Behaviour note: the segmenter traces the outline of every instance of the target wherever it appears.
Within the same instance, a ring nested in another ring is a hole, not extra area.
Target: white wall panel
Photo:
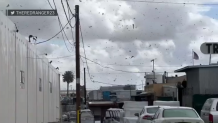
[[[16,40],[16,123],[27,123],[27,68],[26,70],[27,66],[27,54],[26,45],[26,40],[22,40],[25,39],[18,34],[17,34],[18,36]],[[21,82],[21,72],[23,72],[23,85]]]
[[[36,76],[36,57],[35,52],[36,52],[34,48],[30,45],[29,44],[28,59],[28,123],[36,123],[36,111],[37,107],[36,109],[37,104],[36,99],[36,94],[37,88],[36,90],[37,85]]]
[[[52,95],[53,90],[52,88],[52,92],[50,92],[50,88],[53,87],[53,79],[52,75],[53,77],[53,72],[49,64],[49,81],[51,84],[49,86],[49,122],[52,122],[53,120],[53,114],[52,116],[53,112],[53,109],[52,111],[53,105],[53,100],[52,102],[53,96],[52,98],[53,93]]]
[[[43,75],[42,70],[42,60],[39,56],[37,59],[37,123],[42,123],[43,121],[43,92],[44,91],[40,90],[40,86],[42,86],[39,84],[42,84]]]
[[[53,96],[53,100],[56,100],[54,101],[53,102],[53,108],[54,106],[53,111],[54,109],[53,114],[54,121],[57,121],[57,115],[56,114],[57,110],[58,106],[57,108],[57,101],[56,103],[57,97],[56,98],[57,94],[57,89],[56,91],[57,85],[57,80],[56,82],[57,77],[56,79],[57,76],[55,76],[56,74],[55,69],[53,72],[53,82],[54,84],[53,89],[54,91]]]
[[[7,122],[14,123],[15,121],[15,92],[16,94],[15,90],[15,86],[16,88],[15,83],[16,82],[15,75],[15,46],[16,42],[15,44],[15,38],[14,25],[11,24],[9,20],[8,22],[8,26],[9,30],[7,31],[8,33],[8,40],[6,40],[8,43],[8,76],[7,74],[8,79],[7,84],[8,82],[8,87],[9,87],[5,93],[5,95],[6,93],[8,97],[7,104],[8,108],[6,112],[8,112],[9,115],[7,116],[8,120]],[[1,112],[0,114],[1,116]],[[12,112],[14,113],[11,113]]]
[[[49,79],[48,72],[48,61],[46,60],[44,60],[43,65],[43,102],[44,100],[43,107],[44,111],[43,118],[44,123],[47,123],[48,121],[49,103],[49,95],[48,97],[49,91],[49,81],[48,77]]]
[[[1,112],[0,118],[0,122],[8,122],[6,121],[14,122],[14,120],[8,120],[9,116],[9,109],[15,110],[15,93],[13,93],[15,89],[15,88],[13,88],[14,79],[14,77],[10,78],[8,75],[10,74],[8,73],[12,73],[11,77],[12,76],[15,74],[11,71],[11,67],[12,69],[14,65],[12,66],[10,66],[10,62],[12,64],[13,62],[8,61],[10,60],[14,60],[13,55],[11,56],[8,54],[14,49],[9,47],[9,45],[12,43],[9,37],[11,29],[9,30],[8,22],[6,19],[2,18],[2,14],[0,17],[0,56],[0,66],[2,71],[0,71],[0,79],[1,77],[0,86],[0,91],[1,89],[0,98],[1,98],[0,102],[1,106],[0,107],[0,111],[4,111],[5,112]],[[14,89],[13,90],[12,92],[9,91],[9,87]],[[13,106],[11,107],[10,108],[8,104],[12,104]],[[15,117],[15,115],[13,112],[12,117]],[[12,94],[10,100],[9,94]],[[12,101],[13,102],[8,102],[8,101]],[[10,82],[8,81],[11,80]]]
[[[55,122],[60,115],[59,107],[60,77],[58,72],[49,62],[45,57],[36,58],[37,54],[39,54],[35,48],[35,46],[31,44],[22,36],[18,33],[13,32],[16,30],[14,23],[9,20],[5,15],[0,12],[0,67],[2,71],[0,71],[0,79],[1,77],[0,86],[1,91],[0,96],[0,123],[40,123]],[[42,91],[39,91],[40,77],[42,84]],[[52,93],[50,93],[49,82],[53,83],[52,84]],[[27,44],[30,46],[27,49]]]

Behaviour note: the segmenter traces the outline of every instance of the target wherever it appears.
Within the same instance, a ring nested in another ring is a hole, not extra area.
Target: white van
[[[201,112],[201,116],[202,120],[204,120],[205,123],[218,123],[218,98],[211,98],[207,99],[202,108]]]

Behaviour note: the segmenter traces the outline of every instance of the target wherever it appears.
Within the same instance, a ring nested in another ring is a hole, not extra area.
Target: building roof
[[[192,69],[205,68],[211,68],[218,67],[218,64],[214,65],[199,65],[187,66],[176,70],[173,72],[186,72],[188,70]]]

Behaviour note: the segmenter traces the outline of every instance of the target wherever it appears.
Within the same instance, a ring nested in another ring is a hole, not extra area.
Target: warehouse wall
[[[55,122],[59,120],[60,116],[59,106],[60,104],[60,98],[59,94],[60,88],[60,75],[58,71],[54,68],[44,56],[40,56],[37,50],[34,45],[30,44],[25,38],[18,33],[15,32],[16,28],[14,23],[9,20],[4,14],[0,13],[0,69],[0,91],[1,89],[0,96],[0,123],[42,123]],[[52,90],[50,91],[50,86]]]

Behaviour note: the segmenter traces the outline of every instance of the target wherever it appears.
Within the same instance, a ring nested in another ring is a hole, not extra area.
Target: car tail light
[[[213,123],[213,115],[211,114],[209,114],[209,123]]]
[[[146,115],[145,116],[144,115],[142,119],[147,119],[152,116]]]

